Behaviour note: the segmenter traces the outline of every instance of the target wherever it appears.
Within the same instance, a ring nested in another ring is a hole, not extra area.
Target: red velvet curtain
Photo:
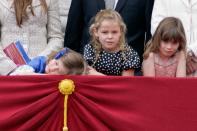
[[[0,77],[0,131],[36,131],[40,130],[41,131],[61,131],[63,123],[63,95],[60,94],[57,87],[59,82],[62,78],[57,77],[37,76],[21,76],[15,77]]]
[[[0,130],[5,131],[27,131],[31,130],[48,131],[61,131],[63,126],[63,106],[64,96],[59,93],[58,89],[58,85],[60,81],[66,78],[71,79],[74,81],[76,88],[74,93],[69,96],[68,107],[68,127],[70,131],[153,131],[197,131],[197,79],[193,78],[156,78],[134,77],[123,77],[73,76],[12,76],[10,77],[0,77]]]

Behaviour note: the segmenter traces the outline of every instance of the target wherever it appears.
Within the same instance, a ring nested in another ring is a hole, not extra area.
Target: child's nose
[[[51,61],[47,64],[50,65],[52,67],[56,66],[56,60],[49,60]]]
[[[110,32],[108,35],[108,38],[112,38],[112,34]]]
[[[50,68],[50,71],[53,72],[58,70],[58,67],[56,66],[54,66]]]
[[[167,49],[172,49],[172,44],[167,44]]]

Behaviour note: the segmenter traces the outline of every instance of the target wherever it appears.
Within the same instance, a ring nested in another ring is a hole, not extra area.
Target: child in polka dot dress
[[[90,27],[91,42],[84,47],[84,57],[87,62],[89,66],[89,70],[90,74],[101,75],[114,75],[121,76],[119,75],[126,76],[133,76],[134,74],[134,70],[140,66],[140,60],[138,55],[136,51],[135,51],[130,47],[126,44],[125,39],[126,27],[121,17],[116,11],[107,9],[109,10],[101,10],[95,17],[93,23]]]

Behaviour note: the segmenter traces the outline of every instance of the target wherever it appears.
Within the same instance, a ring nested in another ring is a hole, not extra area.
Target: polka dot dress
[[[121,51],[113,53],[111,53],[104,51],[104,50],[100,52],[98,60],[96,62],[95,51],[91,44],[87,44],[84,48],[84,57],[87,63],[94,68],[99,72],[100,72],[106,75],[121,75],[121,74],[123,70],[127,70],[132,69],[139,68],[140,64],[140,59],[136,51],[133,50],[133,49],[128,46],[126,47],[127,49],[128,50],[124,52],[125,56],[125,58],[123,58]]]

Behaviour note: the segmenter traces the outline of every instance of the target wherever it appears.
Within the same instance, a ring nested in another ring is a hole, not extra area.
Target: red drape
[[[65,78],[71,79],[74,81],[76,88],[74,93],[69,96],[68,107],[68,127],[70,131],[153,131],[197,131],[197,79],[193,78],[156,78],[134,77],[124,77],[80,76],[13,76],[11,77],[0,77],[0,130],[5,131],[27,131],[31,130],[48,131],[61,131],[63,126],[63,101],[64,96],[59,93],[58,88],[58,83]]]

